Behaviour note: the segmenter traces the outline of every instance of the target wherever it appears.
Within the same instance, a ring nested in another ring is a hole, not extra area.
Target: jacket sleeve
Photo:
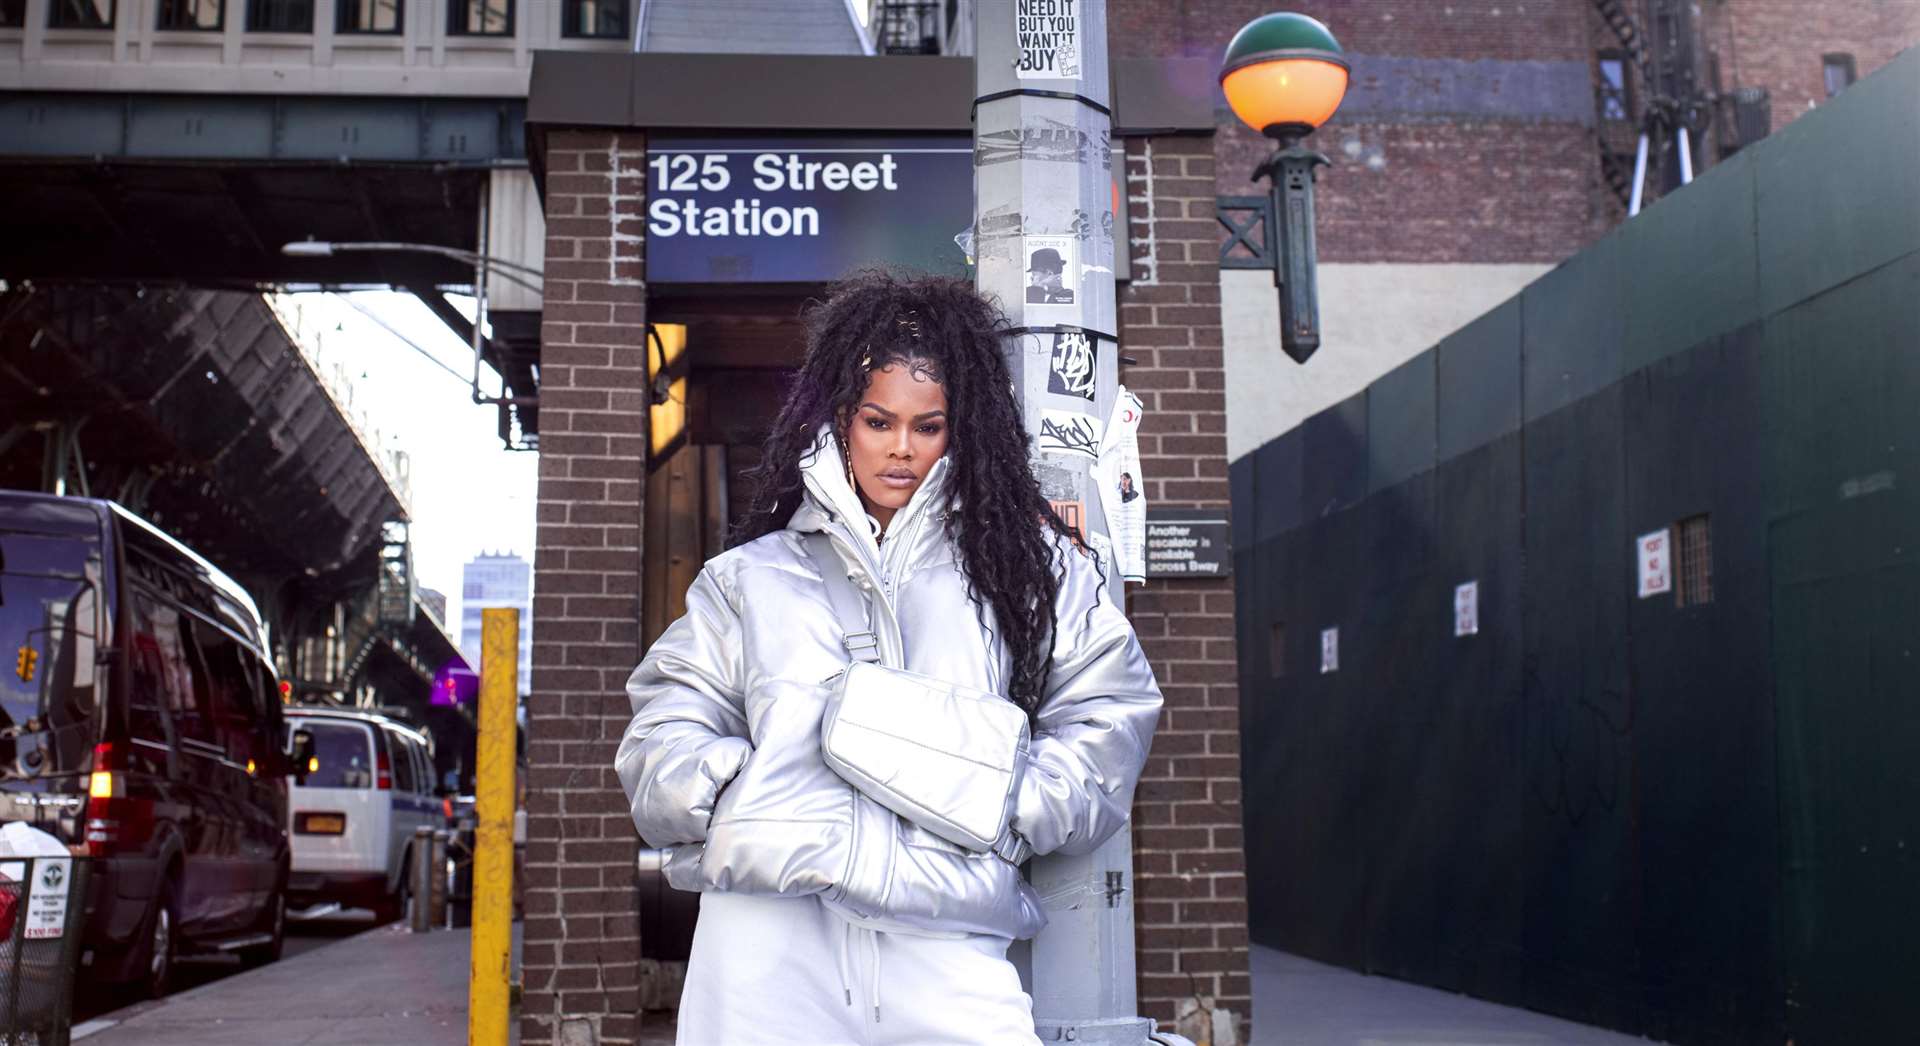
[[[643,839],[656,848],[703,841],[719,793],[741,768],[752,750],[743,713],[743,660],[740,618],[710,566],[698,575],[686,596],[687,611],[653,645],[628,680],[627,689],[634,715],[616,752],[615,767],[629,801],[633,820]]]
[[[1011,825],[1038,853],[1089,853],[1116,832],[1128,819],[1133,793],[1158,720],[1162,696],[1131,625],[1106,588],[1091,558],[1061,544],[1066,566],[1057,605],[1057,637],[1047,692],[1038,710],[1027,765],[1017,791]]]

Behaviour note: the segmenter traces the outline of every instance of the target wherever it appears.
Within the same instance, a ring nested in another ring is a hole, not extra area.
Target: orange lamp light
[[[1339,43],[1322,23],[1308,16],[1292,13],[1272,13],[1253,20],[1238,32],[1228,46],[1221,68],[1221,83],[1228,102],[1236,115],[1252,129],[1271,136],[1308,134],[1332,116],[1343,100],[1349,81],[1349,67]]]

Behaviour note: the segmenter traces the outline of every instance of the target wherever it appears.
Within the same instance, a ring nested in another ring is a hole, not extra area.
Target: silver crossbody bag
[[[851,660],[827,702],[820,739],[827,766],[863,793],[916,826],[974,852],[992,852],[1017,865],[1031,854],[1026,842],[1008,828],[1017,786],[1025,767],[1030,738],[1027,713],[1005,697],[881,664],[877,639],[868,624],[863,603],[828,535],[816,531],[804,540],[823,577]]]

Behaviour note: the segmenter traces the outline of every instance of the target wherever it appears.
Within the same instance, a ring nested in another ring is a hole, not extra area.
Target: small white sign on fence
[[[1454,633],[1456,637],[1474,635],[1478,633],[1478,595],[1477,580],[1457,585],[1454,594]]]
[[[1644,598],[1670,591],[1672,584],[1671,559],[1671,537],[1668,529],[1663,529],[1642,535],[1637,540],[1638,572],[1638,596]]]
[[[71,858],[37,858],[28,898],[24,935],[25,939],[43,939],[58,938],[63,935],[66,920],[71,874]]]

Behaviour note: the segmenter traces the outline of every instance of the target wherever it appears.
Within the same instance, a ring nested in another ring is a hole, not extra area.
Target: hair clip
[[[908,337],[917,341],[921,336],[921,325],[917,317],[917,310],[908,310],[896,320],[897,327],[903,329]]]
[[[871,369],[872,363],[872,358],[870,346],[863,347],[863,354],[860,361],[861,368],[866,369]]]

